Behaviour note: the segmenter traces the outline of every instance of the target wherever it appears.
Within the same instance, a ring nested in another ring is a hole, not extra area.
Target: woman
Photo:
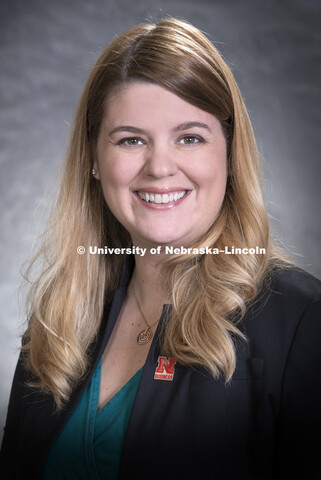
[[[58,200],[37,260],[45,259],[41,275],[34,282],[29,299],[29,321],[12,389],[2,450],[2,469],[11,479],[152,478],[189,479],[209,477],[224,479],[250,479],[321,478],[318,454],[320,445],[321,357],[319,346],[321,282],[289,264],[271,241],[261,188],[258,157],[250,121],[234,78],[219,53],[200,31],[188,23],[168,18],[155,25],[138,25],[121,34],[100,56],[89,77],[78,108]]]

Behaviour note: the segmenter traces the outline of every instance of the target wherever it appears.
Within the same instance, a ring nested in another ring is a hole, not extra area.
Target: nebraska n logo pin
[[[167,359],[167,358],[163,356],[159,356],[158,359],[158,364],[155,371],[154,378],[154,379],[161,380],[167,380],[172,381],[174,376],[175,371],[174,369],[177,361],[175,358],[171,358]]]

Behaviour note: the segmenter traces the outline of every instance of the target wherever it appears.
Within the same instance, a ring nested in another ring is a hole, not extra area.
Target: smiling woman
[[[164,88],[151,83],[135,82],[108,96],[97,144],[94,165],[96,171],[95,178],[100,180],[106,203],[113,214],[129,233],[134,245],[141,245],[147,248],[169,243],[175,246],[183,246],[190,245],[209,229],[220,210],[225,193],[227,178],[227,165],[226,142],[220,123],[214,116],[190,104]]]
[[[44,268],[32,284],[28,301],[29,315],[11,395],[1,454],[1,471],[7,479],[76,479],[103,478],[178,479],[212,478],[235,480],[321,478],[318,454],[320,447],[321,360],[320,339],[321,286],[318,280],[293,266],[272,242],[262,193],[258,155],[250,120],[233,75],[215,47],[198,29],[186,22],[168,18],[154,25],[138,25],[121,34],[100,56],[89,75],[76,116],[59,194],[38,256],[31,262],[29,274],[40,259]]]

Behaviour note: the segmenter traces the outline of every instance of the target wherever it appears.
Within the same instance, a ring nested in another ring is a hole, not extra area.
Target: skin
[[[100,181],[106,202],[115,216],[131,235],[133,245],[148,248],[145,257],[135,256],[135,287],[141,307],[150,325],[160,318],[162,307],[168,300],[160,287],[159,255],[148,254],[150,248],[160,245],[189,246],[211,226],[221,207],[225,194],[227,178],[227,164],[226,141],[219,121],[212,115],[192,105],[158,85],[137,82],[117,90],[106,99],[105,110],[94,156],[95,178]],[[99,403],[99,407],[103,406],[134,374],[145,362],[151,343],[138,346],[136,339],[139,332],[146,327],[139,311],[130,285],[114,329],[103,356]],[[168,194],[183,191],[188,193],[178,201],[161,204],[147,203],[139,197],[138,192],[147,192],[151,194]]]
[[[97,171],[96,178],[100,180],[106,202],[113,213],[130,234],[134,244],[150,248],[159,245],[188,246],[210,227],[220,208],[225,194],[227,175],[226,143],[220,123],[214,116],[190,104],[158,85],[142,83],[135,83],[111,96],[107,102],[98,140],[94,167]],[[178,202],[157,205],[144,202],[137,195],[136,191],[158,193],[188,191],[187,195]],[[194,126],[183,129],[182,125],[193,122]]]

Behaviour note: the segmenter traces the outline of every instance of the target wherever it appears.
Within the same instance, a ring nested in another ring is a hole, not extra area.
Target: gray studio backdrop
[[[1,77],[0,148],[1,172],[1,261],[0,278],[1,300],[0,376],[1,380],[0,409],[0,427],[1,435],[24,319],[24,291],[18,297],[21,264],[28,258],[35,237],[41,230],[52,198],[58,166],[65,149],[76,104],[89,70],[100,52],[115,36],[129,26],[168,14],[189,20],[209,35],[222,52],[236,76],[252,119],[264,165],[264,187],[273,230],[298,263],[316,276],[321,277],[320,244],[320,111],[320,38],[321,2],[309,0],[134,0],[54,0],[0,0]]]

